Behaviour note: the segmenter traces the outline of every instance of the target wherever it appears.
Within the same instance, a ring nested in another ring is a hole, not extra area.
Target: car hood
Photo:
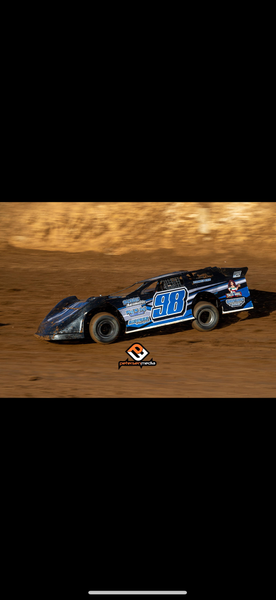
[[[51,336],[59,333],[72,322],[74,322],[82,318],[88,309],[96,302],[97,298],[95,297],[91,297],[84,301],[80,300],[76,297],[70,297],[61,302],[52,309],[40,324],[37,331],[37,335],[42,336]]]

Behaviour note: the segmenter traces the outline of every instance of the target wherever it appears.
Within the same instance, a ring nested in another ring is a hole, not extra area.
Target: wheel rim
[[[96,331],[97,331],[98,336],[106,340],[112,337],[115,332],[115,327],[112,321],[108,319],[102,319],[97,325]]]
[[[215,313],[211,309],[205,308],[197,314],[197,319],[200,325],[205,326],[211,326],[215,323],[216,319],[216,317]]]

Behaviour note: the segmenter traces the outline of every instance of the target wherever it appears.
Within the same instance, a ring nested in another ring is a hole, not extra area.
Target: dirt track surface
[[[211,254],[200,258],[174,256],[172,252],[136,253],[121,257],[88,252],[72,253],[25,250],[8,247],[1,252],[0,311],[0,397],[79,398],[128,398],[151,397],[213,398],[276,397],[276,271],[274,262],[242,256],[220,257]],[[151,333],[132,334],[112,345],[104,346],[93,343],[53,343],[37,340],[34,335],[39,324],[54,305],[66,296],[75,295],[82,300],[94,295],[114,292],[140,279],[180,269],[196,269],[209,266],[248,267],[247,280],[256,310],[230,315],[221,322],[218,328],[208,333],[196,332],[189,323],[182,326],[164,327]],[[118,371],[118,361],[127,359],[126,350],[133,341],[140,341],[150,353],[147,359],[157,361],[156,367],[131,368],[123,367]]]

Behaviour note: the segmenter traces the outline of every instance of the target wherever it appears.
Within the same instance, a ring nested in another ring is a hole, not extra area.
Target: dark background
[[[263,598],[269,588],[274,567],[273,545],[269,546],[273,533],[271,505],[274,483],[269,457],[273,456],[273,422],[269,431],[270,409],[267,403],[261,412],[257,399],[250,402],[217,401],[174,401],[174,412],[168,408],[171,400],[141,401],[140,414],[135,404],[131,409],[128,401],[95,401],[95,406],[68,400],[58,405],[54,402],[39,405],[32,399],[23,404],[18,401],[2,404],[2,491],[2,545],[5,551],[1,566],[5,578],[7,574],[12,597],[20,597],[26,592],[28,598],[88,598],[88,590],[118,589],[187,590],[187,598]],[[97,425],[104,421],[104,435]]]

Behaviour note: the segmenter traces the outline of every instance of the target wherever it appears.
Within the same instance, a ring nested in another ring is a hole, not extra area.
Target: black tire
[[[195,319],[192,323],[192,327],[197,330],[202,332],[209,331],[213,330],[218,324],[220,316],[217,308],[211,303],[204,301],[197,303],[194,308],[193,314]]]
[[[114,342],[118,337],[120,333],[121,326],[119,320],[113,315],[109,313],[97,313],[91,320],[89,326],[89,332],[91,337],[95,342],[103,344],[110,344]]]

